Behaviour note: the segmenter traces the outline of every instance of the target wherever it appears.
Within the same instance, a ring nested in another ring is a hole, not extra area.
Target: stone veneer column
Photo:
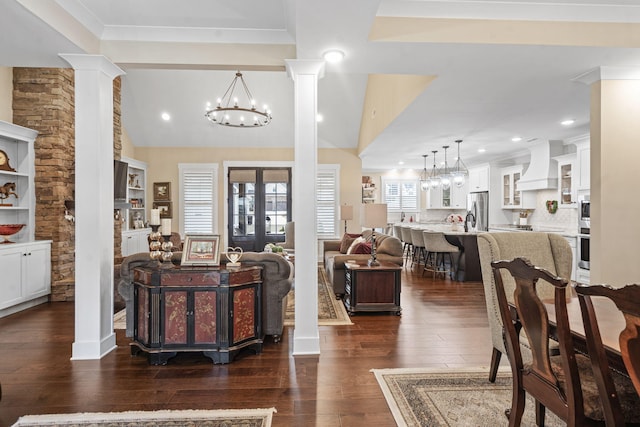
[[[113,118],[113,79],[124,72],[102,55],[62,54],[62,58],[74,67],[75,89],[76,142],[75,146],[76,168],[76,262],[75,339],[72,349],[72,359],[98,359],[116,348],[115,337],[113,330],[114,265],[113,190],[113,153],[114,141]]]
[[[294,82],[294,176],[295,190],[292,198],[295,217],[295,232],[296,264],[295,280],[296,284],[295,301],[295,324],[293,346],[293,355],[308,355],[320,353],[317,313],[317,290],[318,276],[317,269],[318,249],[316,225],[316,186],[318,149],[317,148],[317,92],[318,80],[324,72],[324,61],[312,60],[286,60],[287,71]]]
[[[51,253],[52,301],[72,301],[74,296],[74,267],[75,229],[74,224],[64,219],[65,200],[74,200],[74,150],[75,146],[74,115],[74,80],[73,71],[69,69],[39,68],[13,68],[13,123],[39,131],[35,143],[35,187],[36,203],[35,222],[36,226],[35,235],[36,240],[52,240]]]

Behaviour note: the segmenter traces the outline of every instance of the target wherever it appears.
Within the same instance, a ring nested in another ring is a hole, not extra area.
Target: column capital
[[[127,74],[121,69],[103,55],[71,54],[59,54],[59,56],[70,64],[74,70],[91,71],[100,71],[107,75],[112,79],[120,75]]]
[[[297,75],[315,75],[319,78],[324,78],[325,62],[326,61],[320,60],[292,59],[286,59],[285,61],[288,74],[294,81]]]
[[[601,80],[640,80],[640,67],[622,67],[600,66],[575,77],[570,80],[590,85]]]

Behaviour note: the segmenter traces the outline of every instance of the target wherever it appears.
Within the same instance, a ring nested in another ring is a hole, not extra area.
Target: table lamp
[[[371,257],[368,262],[368,266],[379,266],[380,264],[376,258],[375,228],[380,228],[384,229],[387,225],[387,204],[364,204],[362,212],[362,225],[372,229],[372,240]]]
[[[346,235],[347,231],[347,220],[352,220],[353,218],[353,206],[349,205],[341,205],[340,208],[340,220],[344,220],[345,221],[344,226],[344,232]]]

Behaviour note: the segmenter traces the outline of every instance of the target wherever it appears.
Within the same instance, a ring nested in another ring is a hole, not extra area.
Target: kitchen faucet
[[[476,218],[474,214],[470,211],[468,211],[465,218],[464,225],[464,231],[466,232],[470,231],[468,229],[468,222],[471,217],[471,224],[472,228],[476,226]]]

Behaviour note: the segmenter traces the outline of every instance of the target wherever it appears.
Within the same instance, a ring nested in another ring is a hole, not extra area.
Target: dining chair
[[[505,340],[513,377],[513,392],[511,408],[508,413],[510,427],[520,426],[525,404],[525,393],[530,394],[534,398],[536,406],[536,425],[544,426],[545,409],[549,409],[570,426],[606,426],[602,398],[597,387],[588,357],[575,352],[567,311],[567,299],[568,281],[532,264],[527,259],[519,257],[511,261],[495,261],[491,263],[495,278],[498,301],[505,332]],[[549,350],[549,317],[545,304],[538,294],[537,283],[542,280],[554,287],[554,305],[559,354],[551,357]],[[531,349],[531,362],[523,362],[520,344],[520,327],[524,331]],[[515,282],[512,305],[508,302],[502,275],[512,276]],[[633,412],[622,414],[627,421],[638,422],[638,410],[624,403],[620,406]],[[620,374],[616,374],[616,382],[620,380]]]
[[[628,401],[619,399],[621,393],[630,394],[629,389],[631,385],[627,382],[614,384],[597,320],[597,315],[591,297],[606,297],[613,301],[624,316],[626,326],[620,333],[619,339],[621,356],[636,393],[640,395],[640,286],[635,284],[616,289],[603,285],[588,285],[578,284],[576,290],[580,304],[588,351],[597,385],[601,395],[610,396],[610,399],[603,400],[607,425],[624,426],[623,411],[620,406]],[[634,404],[639,404],[637,400]]]

